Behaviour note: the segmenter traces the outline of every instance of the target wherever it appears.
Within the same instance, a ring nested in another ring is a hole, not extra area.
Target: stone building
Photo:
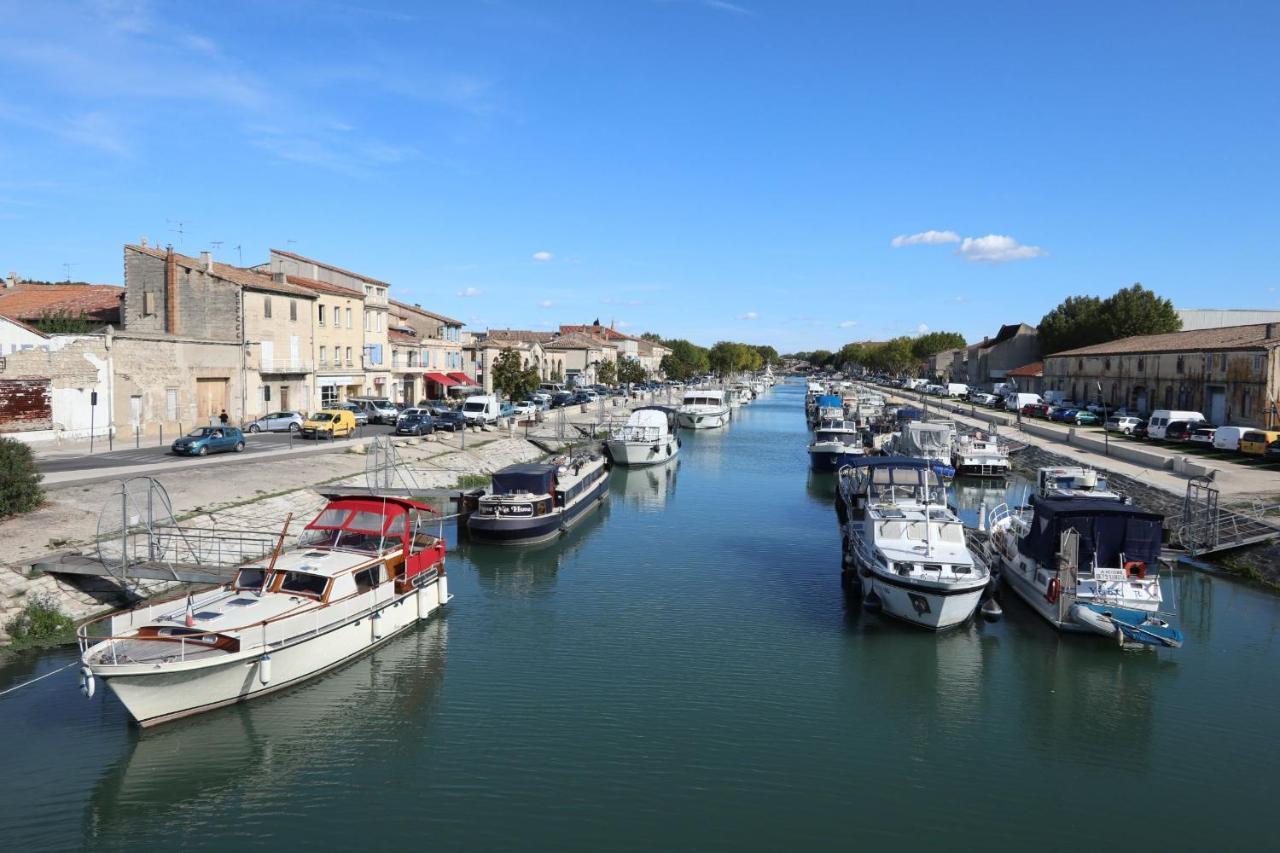
[[[120,324],[120,310],[125,291],[121,286],[100,284],[40,284],[22,281],[11,271],[0,289],[0,315],[32,325],[52,316],[58,315],[84,319],[99,326]]]
[[[493,366],[502,353],[511,350],[520,354],[522,367],[533,367],[538,370],[542,381],[550,381],[553,377],[549,359],[541,341],[536,336],[542,333],[531,333],[530,337],[525,338],[509,335],[490,335],[478,337],[466,346],[465,350],[468,366],[486,394],[494,393]]]
[[[1199,411],[1212,422],[1221,425],[1271,426],[1277,423],[1277,399],[1280,395],[1280,322],[1131,337],[1054,354],[1044,359],[1044,386],[1062,391],[1073,401],[1096,400],[1100,383],[1103,401],[1112,407],[1124,407],[1145,415],[1156,409],[1177,409]]]
[[[559,335],[542,346],[547,358],[556,365],[559,373],[567,384],[592,384],[598,382],[598,367],[606,361],[615,362],[618,356],[618,350],[601,339],[583,334],[572,333]]]
[[[590,325],[560,325],[559,330],[560,335],[578,334],[599,339],[615,350],[615,358],[627,358],[636,361],[647,374],[655,378],[662,378],[661,361],[671,353],[671,349],[660,343],[624,334],[611,327],[603,326],[597,321]]]
[[[925,378],[945,382],[951,379],[953,365],[956,354],[962,352],[963,348],[958,349],[950,349],[941,351],[926,359]]]
[[[953,372],[952,381],[965,382],[971,387],[977,387],[990,391],[993,385],[1005,381],[1008,371],[1041,359],[1041,346],[1036,328],[1024,323],[1002,325],[995,338],[986,338],[981,342],[969,346],[956,355],[961,359],[965,371],[963,380],[955,371],[956,359],[953,355]]]
[[[438,400],[446,398],[450,389],[478,386],[473,372],[467,375],[462,340],[462,322],[424,309],[419,305],[411,305],[391,300],[391,313],[393,326],[416,337],[419,349],[418,359],[421,369],[419,397]]]
[[[288,274],[287,282],[311,290],[316,296],[312,321],[314,377],[313,409],[324,407],[365,394],[365,376],[363,357],[365,340],[364,325],[364,293],[314,279]]]

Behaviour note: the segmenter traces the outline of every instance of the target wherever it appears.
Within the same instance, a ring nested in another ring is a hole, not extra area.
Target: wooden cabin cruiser
[[[681,427],[692,429],[707,429],[723,427],[728,424],[730,416],[730,407],[726,399],[726,392],[718,389],[702,389],[696,388],[686,391],[681,404],[677,411],[678,422]]]
[[[531,544],[550,540],[565,532],[608,496],[609,462],[603,457],[594,454],[560,458],[549,463],[516,464],[493,473],[491,492],[480,499],[478,509],[467,518],[467,531],[475,540],[500,544]]]
[[[632,412],[626,423],[613,429],[606,445],[610,459],[616,464],[627,466],[642,466],[660,463],[672,458],[678,453],[681,445],[677,435],[676,414],[674,409],[659,406],[639,407]]]
[[[845,588],[859,587],[865,606],[921,627],[942,630],[964,623],[973,616],[992,577],[984,560],[968,548],[961,520],[946,506],[943,482],[929,462],[918,458],[867,456],[839,470],[837,508],[844,540],[845,562],[842,578]]]
[[[951,458],[953,467],[959,476],[987,477],[1007,477],[1011,469],[1008,453],[995,437],[980,431],[958,436],[952,448]]]
[[[811,468],[814,472],[833,472],[865,453],[862,431],[840,419],[824,419],[815,432],[813,441],[808,446]]]
[[[138,724],[145,727],[260,696],[293,685],[355,658],[431,615],[448,601],[444,539],[429,532],[431,508],[404,498],[336,497],[306,527],[296,546],[240,566],[232,583],[207,592],[143,606],[86,623],[77,632],[82,655],[81,689],[92,697],[96,678],[105,681]]]
[[[1128,498],[1110,489],[1104,472],[1081,466],[1051,466],[1038,468],[1036,493],[1038,497],[1076,497],[1106,499],[1127,503]]]
[[[1159,567],[1163,516],[1108,497],[1051,496],[1038,498],[1030,511],[1013,512],[1003,504],[990,513],[988,556],[1008,585],[1039,614],[1061,631],[1087,632],[1115,638],[1121,646],[1127,643],[1174,647],[1182,646],[1184,636],[1159,614],[1163,603]]]

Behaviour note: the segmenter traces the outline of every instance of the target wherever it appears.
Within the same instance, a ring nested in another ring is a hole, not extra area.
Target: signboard
[[[509,505],[503,504],[499,504],[497,508],[499,515],[505,517],[531,517],[533,513],[533,508],[531,504],[513,504]]]
[[[1127,580],[1127,572],[1122,568],[1095,568],[1093,573],[1096,580],[1110,582],[1123,582]]]

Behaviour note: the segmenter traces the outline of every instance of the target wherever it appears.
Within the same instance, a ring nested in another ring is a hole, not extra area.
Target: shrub
[[[5,628],[14,646],[18,648],[71,642],[75,635],[75,624],[73,618],[62,612],[53,595],[36,593],[28,596],[24,609],[10,619]]]
[[[455,488],[463,489],[482,488],[488,486],[491,480],[490,475],[484,474],[467,474],[459,477]]]
[[[41,474],[36,470],[34,457],[30,449],[25,443],[12,439],[0,438],[0,518],[30,511],[38,507],[44,500],[44,493],[40,485]]]

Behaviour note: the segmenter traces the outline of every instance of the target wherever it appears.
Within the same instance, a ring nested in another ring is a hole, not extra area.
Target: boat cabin
[[[1154,570],[1161,551],[1163,515],[1105,498],[1047,497],[1036,501],[1033,518],[1018,542],[1019,551],[1040,565],[1056,569],[1064,533],[1072,531],[1079,536],[1076,563],[1081,574],[1091,574],[1098,568],[1108,568],[1139,572],[1144,577],[1148,566]]]

